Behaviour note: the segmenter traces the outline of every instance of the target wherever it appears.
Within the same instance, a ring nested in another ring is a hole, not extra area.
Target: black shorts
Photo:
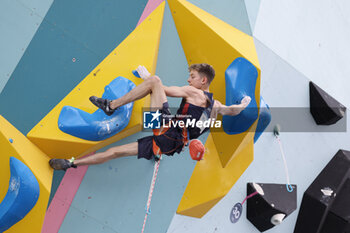
[[[138,139],[138,159],[143,158],[148,160],[153,159],[155,155],[153,149],[153,139],[156,144],[164,154],[169,155],[173,155],[175,152],[180,153],[184,145],[183,141],[182,130],[181,128],[170,128],[163,134],[158,136],[154,135],[145,137]],[[162,116],[167,115],[164,117],[171,115],[169,108],[168,102],[164,102],[161,110]],[[166,118],[169,119],[169,117]]]

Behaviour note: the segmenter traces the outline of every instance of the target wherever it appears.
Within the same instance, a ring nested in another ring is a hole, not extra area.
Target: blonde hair
[[[196,70],[199,74],[202,78],[202,76],[206,76],[209,84],[211,83],[215,76],[215,72],[214,68],[210,65],[205,63],[201,63],[199,64],[193,64],[188,68],[190,73],[192,70]]]

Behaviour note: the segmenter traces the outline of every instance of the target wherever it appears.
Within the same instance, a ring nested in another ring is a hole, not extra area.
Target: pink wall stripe
[[[146,18],[153,12],[153,10],[157,8],[164,0],[149,0],[145,8],[137,25],[137,26]]]
[[[87,172],[88,166],[81,166],[76,169],[71,168],[67,170],[54,196],[46,213],[42,229],[42,233],[57,233],[59,230],[69,209],[77,191],[84,177],[86,172]]]

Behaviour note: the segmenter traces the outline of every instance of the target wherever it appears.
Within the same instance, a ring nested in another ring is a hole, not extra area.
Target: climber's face
[[[204,76],[199,74],[198,71],[194,70],[191,70],[190,73],[189,77],[187,81],[188,81],[189,85],[197,88],[200,89],[207,84],[207,78]]]

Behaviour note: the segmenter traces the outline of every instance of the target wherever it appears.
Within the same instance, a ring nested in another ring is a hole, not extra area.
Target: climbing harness
[[[181,146],[184,148],[187,144],[188,146],[189,139],[188,141],[189,135],[188,130],[184,127],[183,126],[182,135],[182,139],[176,139],[172,138],[165,134],[169,128],[165,128],[161,127],[160,129],[153,129],[153,132],[155,136],[159,136],[162,135],[170,140],[175,141],[179,141],[183,143],[183,145],[179,145],[173,149],[165,152],[160,150],[159,146],[157,145],[154,139],[153,140],[153,153],[157,156],[161,155],[162,154],[173,153],[171,152],[175,151]]]

